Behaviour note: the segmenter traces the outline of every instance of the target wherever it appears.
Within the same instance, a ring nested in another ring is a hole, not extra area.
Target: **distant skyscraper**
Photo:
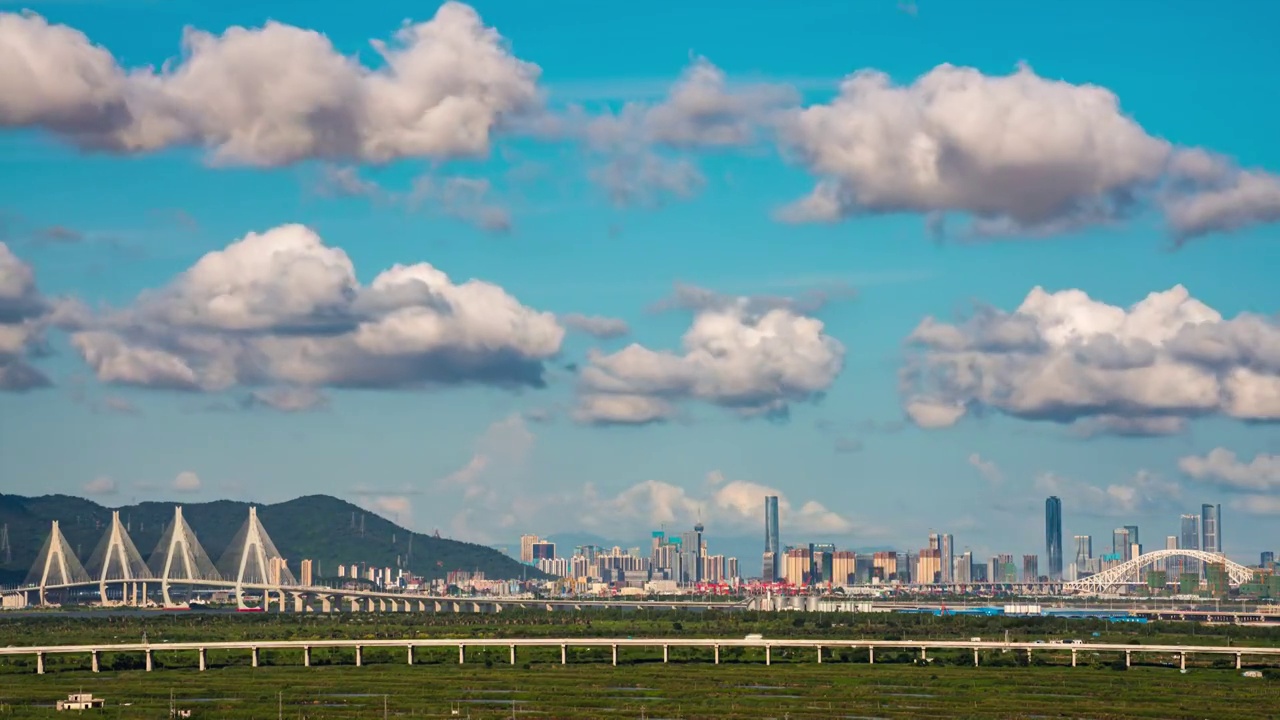
[[[1165,570],[1169,579],[1176,580],[1181,573],[1181,558],[1174,557],[1164,561],[1159,561],[1156,566],[1156,570]],[[1178,537],[1174,535],[1166,536],[1165,547],[1166,550],[1173,550],[1178,549],[1179,543]]]
[[[774,564],[771,575],[776,581],[782,577],[782,550],[780,543],[778,496],[765,496],[765,551],[766,557],[772,557]]]
[[[1129,540],[1130,544],[1140,544],[1141,542],[1139,538],[1139,528],[1135,525],[1128,525],[1124,528],[1129,532]]]
[[[1270,569],[1275,563],[1275,553],[1272,551],[1262,551],[1260,557],[1260,566],[1265,569]]]
[[[1218,554],[1223,553],[1221,529],[1220,505],[1203,504],[1201,510],[1201,549],[1206,552]]]
[[[945,583],[949,583],[954,581],[953,573],[954,567],[954,539],[952,534],[946,533],[940,535],[939,552],[940,550],[940,567],[941,581]]]
[[[1077,577],[1087,569],[1089,562],[1093,558],[1092,540],[1092,536],[1088,535],[1077,535],[1073,537],[1074,542],[1075,554],[1074,562],[1076,566]]]
[[[1182,514],[1181,519],[1181,526],[1180,549],[1200,550],[1200,516],[1192,514]],[[1180,564],[1180,573],[1199,575],[1201,566],[1198,560],[1184,558]]]
[[[1112,550],[1113,554],[1117,555],[1121,561],[1127,561],[1131,559],[1131,543],[1129,539],[1129,532],[1126,527],[1116,528],[1113,532],[1113,543]]]
[[[1045,519],[1046,525],[1046,549],[1048,569],[1050,579],[1056,581],[1062,578],[1063,561],[1062,550],[1062,534],[1061,501],[1057,496],[1050,496],[1046,501]]]

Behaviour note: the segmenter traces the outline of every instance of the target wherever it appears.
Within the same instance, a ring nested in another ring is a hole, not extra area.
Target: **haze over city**
[[[30,3],[36,12],[0,12],[0,493],[83,495],[110,507],[148,500],[276,502],[321,492],[344,498],[415,530],[515,550],[523,535],[592,537],[629,547],[703,523],[714,552],[737,555],[745,576],[761,573],[765,496],[777,496],[783,545],[919,552],[938,534],[979,559],[1046,553],[1045,498],[1060,497],[1065,569],[1077,535],[1123,550],[1115,529],[1136,526],[1148,551],[1186,534],[1183,518],[1220,505],[1221,553],[1249,566],[1280,546],[1280,289],[1280,190],[1273,38],[1280,7],[1254,4],[1249,29],[1208,3],[1162,14],[1140,4],[1005,5],[980,14],[951,3],[810,3],[784,11],[775,3],[688,3],[625,17],[586,3],[379,3],[352,14],[347,4]]]

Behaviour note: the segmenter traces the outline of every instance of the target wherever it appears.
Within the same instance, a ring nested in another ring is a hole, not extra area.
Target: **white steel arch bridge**
[[[1185,549],[1163,549],[1145,553],[1121,564],[1085,578],[1064,584],[1064,590],[1100,594],[1111,592],[1122,586],[1146,584],[1140,571],[1159,562],[1175,558],[1195,559],[1205,564],[1224,564],[1230,586],[1238,586],[1250,581],[1253,572],[1249,568],[1229,560],[1223,555],[1199,550]]]

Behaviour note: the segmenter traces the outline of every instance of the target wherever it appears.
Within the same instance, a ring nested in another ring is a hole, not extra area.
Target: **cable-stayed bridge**
[[[163,608],[185,607],[174,599],[171,588],[232,591],[238,608],[306,612],[313,611],[330,612],[344,607],[352,611],[497,612],[506,607],[535,607],[549,610],[591,607],[621,607],[731,609],[746,607],[741,601],[710,602],[611,600],[546,600],[511,598],[463,598],[400,592],[301,585],[258,518],[256,507],[249,507],[249,516],[216,562],[212,560],[178,507],[151,554],[145,561],[116,512],[86,565],[82,564],[55,521],[23,585],[5,593],[23,594],[41,605],[49,605],[51,595],[74,595],[96,590],[101,605],[143,606],[148,603],[148,591],[158,584]],[[260,596],[260,604],[252,608],[247,600]]]

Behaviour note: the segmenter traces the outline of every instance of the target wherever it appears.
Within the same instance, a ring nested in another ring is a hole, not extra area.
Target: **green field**
[[[583,665],[430,665],[410,667],[399,663],[364,666],[236,668],[223,668],[201,673],[190,670],[6,676],[0,683],[0,717],[29,718],[59,716],[49,705],[69,692],[83,690],[107,698],[106,718],[166,718],[172,691],[178,709],[191,709],[193,718],[354,718],[381,718],[385,702],[389,717],[448,717],[452,708],[473,718],[540,717],[551,718],[1061,718],[1203,718],[1253,720],[1277,716],[1280,711],[1280,681],[1244,678],[1232,671],[1196,670],[1183,674],[1171,669],[1146,667],[1123,671],[1100,668],[991,668],[797,663],[768,667],[752,664],[669,664]]]
[[[48,655],[45,675],[36,675],[34,657],[0,659],[0,717],[54,717],[53,702],[81,689],[108,699],[107,718],[167,718],[170,695],[195,718],[271,718],[280,713],[289,718],[368,718],[395,717],[450,717],[451,707],[470,717],[610,718],[1261,718],[1280,717],[1280,667],[1265,668],[1266,679],[1245,678],[1233,669],[1233,657],[1191,656],[1187,673],[1179,673],[1175,656],[1141,653],[1126,671],[1121,653],[1080,654],[1080,667],[1072,668],[1068,651],[1047,646],[1028,662],[1024,653],[984,651],[979,668],[973,668],[971,651],[931,651],[927,665],[915,653],[878,650],[872,667],[864,650],[831,650],[818,666],[811,650],[777,649],[767,667],[761,649],[722,648],[722,664],[716,666],[708,649],[671,648],[671,663],[662,664],[660,648],[623,648],[616,669],[606,648],[570,648],[567,666],[560,665],[559,648],[521,648],[512,667],[506,647],[467,649],[467,664],[459,667],[455,648],[417,649],[414,667],[407,666],[404,648],[365,648],[363,667],[356,667],[350,649],[314,649],[311,668],[303,668],[300,650],[261,651],[262,668],[249,668],[249,651],[209,651],[210,671],[198,672],[195,652],[163,651],[165,641],[328,638],[679,637],[739,637],[756,631],[770,638],[911,639],[973,637],[1014,640],[1088,638],[1090,642],[1280,646],[1280,629],[1179,623],[1124,624],[1027,618],[781,613],[703,613],[595,611],[572,613],[524,611],[487,615],[247,615],[204,613],[44,613],[0,618],[0,645],[138,642],[144,635],[155,648],[156,672],[143,672],[141,653],[102,653],[100,673],[90,673],[88,655]],[[1246,656],[1246,667],[1261,667]]]

